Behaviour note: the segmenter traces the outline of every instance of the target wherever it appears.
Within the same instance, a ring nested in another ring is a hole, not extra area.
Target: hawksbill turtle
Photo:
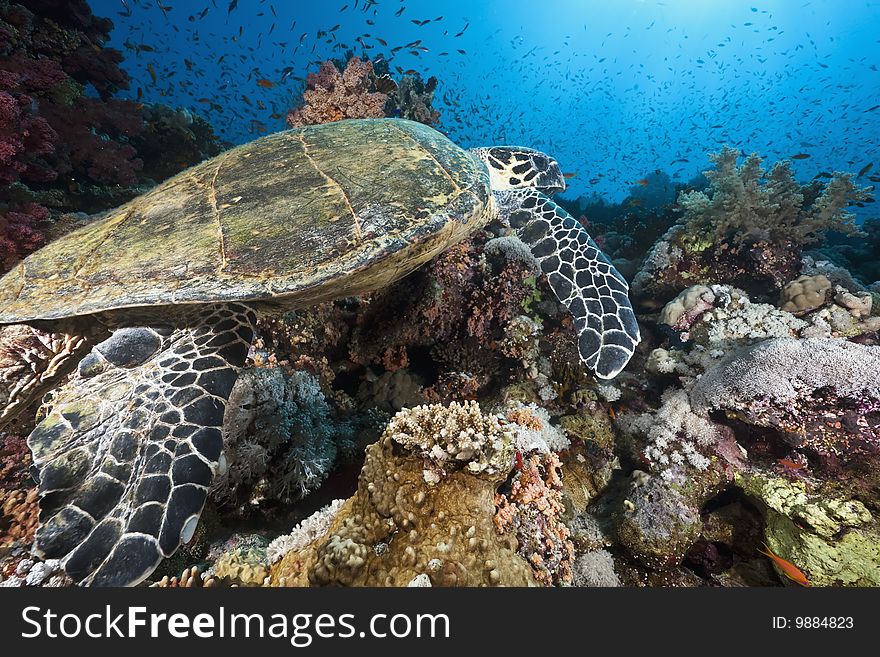
[[[379,289],[402,277],[494,219],[504,221],[531,250],[557,296],[573,314],[581,359],[601,378],[612,378],[626,365],[639,340],[639,329],[628,296],[628,285],[578,222],[548,196],[566,187],[556,160],[533,149],[504,146],[464,150],[431,127],[399,119],[347,120],[270,134],[192,167],[99,219],[43,247],[0,280],[0,324],[24,324],[60,335],[58,354],[32,365],[30,376],[5,391],[4,421],[54,387],[51,409],[29,436],[42,512],[33,550],[41,557],[62,559],[67,573],[81,585],[135,585],[149,576],[160,562],[192,538],[214,475],[222,465],[222,427],[226,402],[252,341],[257,317]]]

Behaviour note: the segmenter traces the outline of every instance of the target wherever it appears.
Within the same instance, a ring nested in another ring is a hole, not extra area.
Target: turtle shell
[[[276,133],[235,148],[181,173],[96,221],[53,242],[28,257],[0,281],[0,324],[53,319],[132,307],[229,301],[282,300],[292,308],[377,289],[409,272],[481,226],[490,216],[489,176],[484,166],[436,130],[415,122],[395,119],[351,120]]]

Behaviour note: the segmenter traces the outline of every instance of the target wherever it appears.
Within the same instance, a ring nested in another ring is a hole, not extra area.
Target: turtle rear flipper
[[[584,229],[571,215],[540,191],[527,189],[496,192],[495,196],[502,214],[521,240],[529,246],[558,299],[565,304],[573,316],[578,338],[579,353],[583,362],[601,378],[613,378],[625,367],[640,340],[639,328],[628,295],[628,284]]]
[[[66,573],[82,585],[133,586],[148,577],[159,563],[192,537],[221,455],[222,443],[221,431],[227,398],[250,347],[255,317],[252,311],[239,303],[168,309],[167,318],[146,327],[121,327],[83,359],[78,372],[57,394],[52,410],[28,438],[39,483],[41,524],[35,538],[35,551],[43,557],[64,559]]]

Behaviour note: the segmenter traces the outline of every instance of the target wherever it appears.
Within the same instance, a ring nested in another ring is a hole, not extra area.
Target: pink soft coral
[[[347,64],[344,71],[340,73],[332,61],[326,61],[321,64],[319,72],[308,74],[306,89],[303,94],[304,105],[288,113],[287,123],[292,127],[326,123],[352,118],[380,118],[384,116],[384,108],[389,96],[383,93],[370,91],[370,75],[372,71],[372,62],[353,57]]]

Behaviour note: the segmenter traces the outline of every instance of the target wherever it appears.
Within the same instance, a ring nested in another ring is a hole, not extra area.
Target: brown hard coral
[[[26,541],[31,541],[38,526],[38,496],[37,491],[35,487],[28,490],[0,490],[0,546],[21,540]]]
[[[781,291],[779,306],[782,310],[798,315],[814,310],[822,306],[827,302],[832,285],[829,279],[821,274],[813,276],[803,275],[788,283]]]
[[[513,463],[512,437],[494,417],[482,415],[476,403],[451,404],[447,407],[432,405],[405,410],[395,416],[378,442],[368,447],[357,493],[343,504],[326,535],[301,550],[290,552],[271,568],[271,585],[405,586],[419,575],[427,575],[433,586],[484,586],[491,585],[532,586],[537,583],[530,564],[517,554],[517,543],[514,535],[499,535],[494,523],[496,489],[507,477]]]

